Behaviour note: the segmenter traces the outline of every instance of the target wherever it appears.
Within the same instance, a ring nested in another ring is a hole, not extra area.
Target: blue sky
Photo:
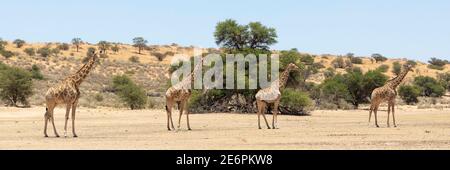
[[[32,42],[47,42],[51,41],[68,42],[74,37],[80,37],[84,40],[93,43],[103,40],[118,42],[131,43],[132,38],[138,36],[144,37],[152,44],[164,44],[177,43],[183,45],[194,45],[202,47],[216,47],[213,36],[214,28],[217,22],[230,18],[234,19],[243,24],[253,21],[259,21],[266,25],[277,29],[279,43],[271,48],[279,50],[297,48],[301,51],[317,54],[343,54],[352,52],[358,55],[365,56],[375,53],[380,53],[388,57],[399,58],[409,58],[425,61],[432,57],[436,57],[446,59],[450,59],[450,1],[446,0],[371,0],[267,0],[230,0],[222,1],[200,0],[161,0],[157,1],[139,0],[20,0],[16,1],[2,1],[0,15],[1,16],[0,37],[9,40],[20,38]]]

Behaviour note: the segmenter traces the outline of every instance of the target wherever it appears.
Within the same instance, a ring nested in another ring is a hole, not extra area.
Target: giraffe
[[[409,71],[413,71],[412,69],[412,65],[408,65],[410,64],[404,66],[404,68],[400,74],[396,77],[386,82],[384,86],[377,88],[372,92],[371,99],[371,104],[369,114],[369,122],[370,124],[372,113],[373,112],[374,112],[375,118],[375,123],[376,127],[379,127],[377,117],[377,113],[380,103],[387,101],[388,103],[388,109],[387,126],[390,127],[390,123],[389,121],[390,117],[390,113],[392,110],[392,114],[394,127],[397,127],[395,119],[395,99],[397,95],[397,93],[396,89],[400,83],[401,83],[408,73]]]
[[[73,137],[78,137],[75,131],[75,117],[76,109],[80,95],[79,86],[87,76],[94,66],[98,59],[98,55],[94,51],[94,53],[87,63],[82,66],[75,74],[69,76],[54,86],[48,89],[45,96],[46,100],[46,104],[45,123],[44,133],[45,137],[48,137],[47,132],[47,125],[50,120],[56,137],[60,137],[55,127],[54,118],[54,108],[59,104],[65,104],[66,106],[65,124],[64,129],[64,136],[67,137],[67,125],[69,118],[69,114],[72,109],[72,129]]]
[[[180,82],[174,85],[167,90],[165,95],[166,99],[167,122],[167,127],[169,131],[174,130],[175,130],[173,123],[172,116],[172,110],[175,103],[177,103],[178,107],[180,111],[178,122],[178,129],[180,129],[181,125],[180,125],[183,112],[185,112],[187,119],[187,126],[189,131],[192,130],[190,126],[189,117],[188,102],[191,95],[191,86],[193,83],[197,72],[201,71],[204,59],[200,56],[200,62],[194,67],[193,71]]]
[[[273,104],[273,113],[272,128],[275,129],[276,127],[277,114],[279,114],[278,108],[280,101],[281,97],[281,93],[280,90],[284,89],[288,80],[290,72],[295,70],[299,70],[298,66],[292,63],[290,63],[285,70],[280,76],[277,80],[273,81],[270,86],[262,89],[258,91],[255,97],[256,97],[258,112],[257,110],[258,120],[258,125],[259,129],[261,129],[260,120],[260,116],[262,115],[269,130],[270,129],[271,129],[265,115],[266,108],[269,104]]]

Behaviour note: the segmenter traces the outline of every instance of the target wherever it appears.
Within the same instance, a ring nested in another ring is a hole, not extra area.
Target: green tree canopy
[[[26,43],[25,41],[20,39],[17,39],[13,41],[13,45],[14,43],[18,49],[19,48],[23,47]]]
[[[268,50],[271,45],[277,43],[277,36],[275,28],[270,28],[263,25],[259,22],[252,22],[247,25],[239,25],[235,20],[229,19],[224,21],[217,24],[216,29],[214,35],[216,42],[216,44],[224,48],[240,51],[247,48],[254,49],[264,50]]]
[[[0,70],[0,84],[0,96],[1,100],[5,101],[8,105],[13,106],[17,106],[18,103],[22,103],[24,106],[29,104],[27,99],[32,95],[32,77],[31,73],[23,69],[15,67],[9,67],[0,63]]]
[[[71,42],[72,42],[72,44],[76,47],[76,51],[79,52],[79,49],[82,43],[82,39],[80,38],[73,38]]]
[[[133,44],[134,42],[133,46],[137,48],[138,48],[138,54],[141,54],[141,51],[148,45],[145,45],[149,42],[142,37],[137,37],[133,39]]]

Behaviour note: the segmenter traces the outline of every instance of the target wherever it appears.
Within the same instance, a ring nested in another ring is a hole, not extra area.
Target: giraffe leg
[[[278,110],[279,105],[279,101],[278,101],[274,103],[273,113],[273,117],[272,128],[275,129],[276,129],[277,117],[277,116],[279,113],[279,108]]]
[[[378,129],[379,127],[377,117],[377,113],[379,106],[378,104],[377,106],[375,106],[374,110],[375,124]]]
[[[180,103],[179,106],[178,105],[180,113],[179,115],[178,124],[178,129],[182,128],[181,127],[181,120],[183,113],[183,112],[185,108],[184,107],[184,103],[182,103],[180,107]]]
[[[266,115],[265,117],[266,112],[267,108],[266,110],[267,105],[265,104],[263,105],[266,107],[263,108],[261,113],[265,121],[266,125],[268,129],[271,129],[267,120]]]
[[[66,107],[65,123],[64,130],[64,137],[67,137],[67,127],[69,116],[70,110],[72,106],[71,104],[67,104]]]
[[[391,108],[391,104],[389,101],[388,105],[387,116],[387,127],[390,127],[390,114]]]
[[[48,137],[47,130],[48,123],[50,119],[49,110],[47,106],[46,111],[46,112],[44,116],[44,122],[45,120],[44,127],[44,137]]]
[[[54,108],[52,108],[49,113],[51,122],[52,122],[52,124],[55,136],[59,138],[60,137],[58,133],[57,132],[56,127],[54,121]]]
[[[78,137],[76,133],[75,126],[75,117],[77,105],[78,101],[77,101],[73,103],[72,106],[72,129],[73,137],[76,138]]]
[[[393,102],[391,107],[392,111],[393,121],[394,127],[398,127],[397,126],[395,118],[395,102]]]
[[[170,132],[171,130],[170,123],[172,110],[173,108],[173,102],[170,100],[168,100],[166,101],[167,105],[166,103],[167,118],[167,128]]]
[[[374,108],[373,105],[374,104],[371,104],[369,114],[369,121],[368,121],[370,125],[372,113]]]
[[[257,110],[258,122],[258,128],[261,129],[262,129],[260,124],[260,120],[262,109],[262,104],[263,106],[262,102],[258,101],[257,100],[257,104],[258,112]]]
[[[183,105],[185,113],[186,113],[187,121],[187,126],[189,131],[191,131],[192,130],[190,126],[189,116],[189,112],[188,103],[186,100]]]

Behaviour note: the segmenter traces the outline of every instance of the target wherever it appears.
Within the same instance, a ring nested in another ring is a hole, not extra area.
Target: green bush
[[[166,56],[166,55],[163,54],[158,52],[155,52],[151,54],[156,57],[158,61],[163,61]]]
[[[122,86],[119,91],[118,94],[122,101],[126,103],[129,107],[132,110],[141,109],[145,108],[145,106],[147,102],[147,97],[145,92],[143,88],[138,86],[134,84],[127,84],[129,85]]]
[[[352,57],[351,59],[351,63],[356,64],[363,64],[363,62],[362,58],[358,57]]]
[[[355,72],[359,72],[362,73],[362,69],[359,67],[350,67],[345,69],[347,73]]]
[[[428,61],[430,65],[428,65],[428,68],[433,69],[440,70],[444,70],[445,65],[449,63],[447,60],[443,60],[435,58],[431,58],[431,59],[432,60]]]
[[[343,57],[340,57],[336,58],[336,59],[332,61],[332,64],[334,68],[344,68],[346,67],[346,63],[344,61]]]
[[[36,50],[33,48],[26,48],[25,50],[24,48],[24,52],[28,55],[31,56],[35,56],[36,54]]]
[[[112,48],[111,46],[111,50],[116,53],[120,51],[120,46],[119,48],[118,44],[115,44]]]
[[[25,41],[20,39],[17,39],[13,41],[13,45],[14,43],[18,49],[19,48],[23,47],[26,43]]]
[[[404,101],[409,105],[413,104],[418,103],[418,101],[417,97],[420,96],[420,90],[417,86],[405,85],[401,85],[399,88],[398,93],[399,91],[399,95],[402,99]]]
[[[18,103],[28,106],[28,99],[32,94],[32,80],[30,72],[19,68],[13,67],[9,67],[4,65],[0,67],[0,80],[0,98],[6,103],[10,106],[17,106]]]
[[[330,102],[336,105],[340,108],[343,108],[339,105],[342,105],[342,101],[346,101],[351,103],[357,108],[360,103],[368,102],[368,99],[375,88],[380,87],[387,81],[387,77],[379,71],[369,71],[364,74],[360,71],[354,70],[349,70],[347,74],[341,75],[339,74],[324,81],[314,93],[314,98],[318,98],[322,100]]]
[[[117,90],[121,89],[119,88],[128,84],[134,84],[133,82],[128,76],[124,75],[119,75],[121,76],[115,76],[113,79],[113,89],[117,91]]]
[[[317,87],[315,96],[312,97],[316,99],[321,101],[321,103],[332,103],[339,107],[340,107],[340,100],[343,99],[347,101],[350,100],[351,97],[347,87],[342,81],[342,79],[343,79],[341,75],[338,75],[330,79],[325,80],[321,85]]]
[[[297,52],[299,51],[292,50],[288,50],[290,51],[281,51],[280,58],[280,68],[284,68],[287,67],[290,63],[294,63],[295,64],[298,66],[302,66],[301,59],[300,61],[301,55]]]
[[[59,45],[56,47],[60,50],[67,51],[70,49],[70,45],[66,43],[63,43]]]
[[[120,76],[115,76],[113,79],[113,87],[116,91],[116,93],[120,98],[131,110],[142,109],[146,106],[148,98],[144,89],[141,87],[135,84],[128,76],[124,75]]]
[[[31,72],[33,80],[34,79],[39,80],[43,80],[44,78],[44,77],[41,72],[41,70],[37,65],[33,65],[30,72]]]
[[[201,91],[197,90],[192,90],[191,94],[191,98],[190,96],[188,103],[188,108],[189,106],[190,110],[193,110],[199,107],[201,107],[202,103],[202,99],[206,97],[202,95]],[[214,96],[213,94],[212,96]]]
[[[300,61],[306,65],[313,65],[314,63],[314,57],[312,55],[306,54],[300,54]]]
[[[336,75],[335,71],[336,73],[336,70],[332,68],[327,68],[324,72],[325,79],[326,77],[327,79],[335,76]]]
[[[53,48],[55,49],[51,49],[51,53],[55,56],[58,56],[60,53],[60,49],[58,48]]]
[[[387,60],[388,59],[380,54],[373,54],[372,57],[373,58],[375,59],[376,63],[381,62],[383,62]]]
[[[13,52],[5,50],[1,50],[0,53],[1,55],[8,59],[9,58],[13,57],[15,54]]]
[[[390,66],[384,64],[380,66],[376,69],[379,71],[383,73],[386,73],[388,71],[389,67]]]
[[[439,70],[444,70],[444,67],[442,66],[432,65],[428,65],[429,70],[430,69]]]
[[[307,112],[309,107],[312,106],[312,100],[310,99],[308,94],[300,91],[288,88],[287,88],[282,91],[282,97],[280,102],[280,106],[284,109],[289,111],[289,113],[302,115],[306,113]]]
[[[402,67],[400,63],[399,62],[395,62],[394,61],[393,66],[392,72],[396,75],[398,76],[401,72],[402,71]]]
[[[107,53],[107,49],[108,51],[111,47],[111,43],[106,41],[101,41],[97,44],[99,49],[99,50],[103,51],[106,55]]]
[[[129,59],[130,62],[135,63],[140,63],[140,61],[139,57],[135,56],[131,56]]]
[[[431,58],[431,60],[427,61],[432,65],[442,67],[446,65],[447,63],[448,65],[448,61],[447,60],[443,60],[435,58]]]
[[[445,88],[450,91],[450,72],[446,72],[448,73],[444,73],[438,74],[438,80],[441,85]]]
[[[52,50],[48,47],[41,47],[43,48],[39,48],[37,51],[37,53],[41,55],[41,57],[47,58],[48,57],[52,54]]]
[[[435,79],[431,77],[427,76],[419,76],[414,79],[414,84],[420,88],[422,97],[423,96],[432,97],[440,97],[444,95],[445,93],[445,88]]]

